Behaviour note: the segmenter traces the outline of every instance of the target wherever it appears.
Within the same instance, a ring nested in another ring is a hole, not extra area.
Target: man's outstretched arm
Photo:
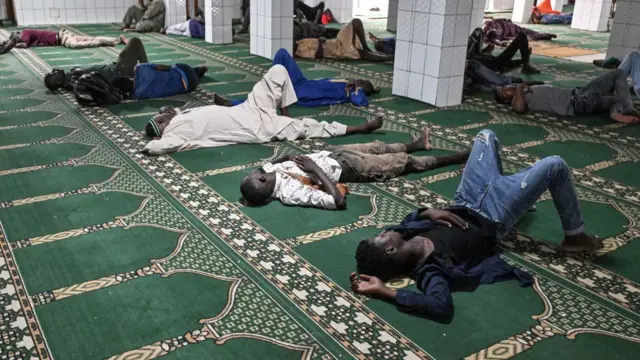
[[[379,279],[375,277],[362,274],[358,275],[352,272],[351,276],[352,290],[357,293],[386,301],[395,305],[399,310],[413,315],[422,317],[444,323],[449,323],[454,315],[453,302],[449,285],[444,277],[435,273],[428,274],[423,282],[427,282],[426,289],[424,293],[401,289],[402,290],[395,290],[388,287]]]
[[[524,84],[522,84],[517,87],[515,96],[512,102],[512,106],[513,110],[519,113],[525,113],[527,109],[525,97],[524,90],[527,86]]]

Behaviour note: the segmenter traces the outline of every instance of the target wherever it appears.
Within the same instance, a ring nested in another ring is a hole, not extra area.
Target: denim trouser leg
[[[633,86],[637,96],[640,97],[640,52],[636,51],[633,51],[624,58],[619,68],[623,70],[627,76],[631,76]]]
[[[509,176],[500,175],[498,144],[494,134],[490,131],[484,130],[478,135],[463,174],[463,178],[456,194],[456,203],[468,206],[502,225],[499,229],[499,236],[505,235],[528,211],[546,190],[550,190],[554,203],[560,217],[564,231],[568,235],[575,235],[582,232],[584,226],[578,200],[573,186],[569,166],[559,157],[554,156],[545,158],[535,164],[520,172]]]

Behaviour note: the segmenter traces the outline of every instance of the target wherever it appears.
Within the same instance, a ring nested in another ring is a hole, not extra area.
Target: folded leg
[[[129,77],[133,77],[137,63],[148,63],[147,55],[142,41],[139,38],[135,37],[130,40],[124,48],[119,54],[116,62],[119,76]]]
[[[258,108],[262,111],[269,112],[275,112],[276,109],[286,107],[297,102],[297,98],[295,92],[292,82],[286,69],[281,65],[273,65],[259,82],[253,88],[247,99],[247,103]]]

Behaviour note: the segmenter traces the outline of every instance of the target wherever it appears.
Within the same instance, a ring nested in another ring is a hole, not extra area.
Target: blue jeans
[[[637,96],[640,97],[640,52],[636,51],[633,51],[625,57],[618,68],[623,70],[627,76],[631,76],[632,80],[632,84]]]
[[[456,204],[465,206],[498,223],[498,237],[504,237],[536,202],[539,197],[548,189],[551,193],[556,208],[559,214],[566,235],[577,235],[583,231],[584,226],[579,204],[572,182],[569,168],[562,158],[556,156],[546,157],[535,164],[515,174],[508,176],[503,175],[500,157],[498,140],[494,132],[490,130],[482,130],[477,136],[468,160],[463,172],[462,178],[455,197]]]

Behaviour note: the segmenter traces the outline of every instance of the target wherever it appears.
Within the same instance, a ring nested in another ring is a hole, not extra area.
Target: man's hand
[[[297,166],[303,171],[309,173],[313,173],[317,171],[318,169],[318,165],[310,158],[306,156],[298,155],[293,159]]]
[[[376,277],[363,274],[357,275],[356,273],[352,273],[350,277],[352,288],[352,290],[356,293],[368,296],[390,300],[395,298],[396,291],[387,287],[382,280]]]
[[[634,124],[640,122],[640,118],[636,116],[632,115],[624,115],[620,113],[611,113],[610,116],[612,119],[618,122],[626,124]]]
[[[426,209],[421,215],[427,218],[436,223],[450,227],[455,226],[465,230],[468,229],[468,223],[458,216],[449,211],[434,209]]]

